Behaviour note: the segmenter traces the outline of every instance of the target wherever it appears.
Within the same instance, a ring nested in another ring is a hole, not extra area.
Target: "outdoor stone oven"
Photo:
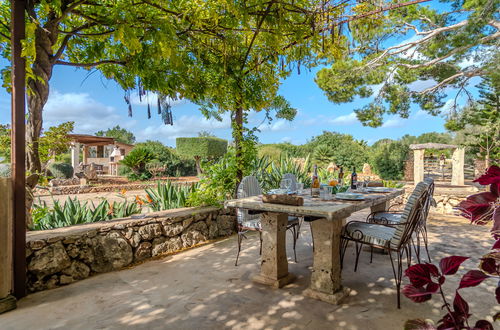
[[[48,289],[78,281],[97,273],[102,273],[120,269],[130,265],[159,255],[171,253],[220,237],[228,236],[234,233],[236,228],[236,219],[229,211],[213,207],[187,208],[150,213],[144,218],[126,218],[117,220],[94,223],[50,230],[28,232],[27,237],[27,279],[28,291],[33,292]]]

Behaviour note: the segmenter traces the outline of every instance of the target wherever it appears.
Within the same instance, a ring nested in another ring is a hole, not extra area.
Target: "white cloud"
[[[229,114],[224,114],[222,122],[214,119],[207,120],[205,117],[192,115],[193,116],[188,116],[184,115],[178,118],[174,118],[174,125],[164,125],[163,123],[156,125],[151,125],[140,131],[136,135],[139,141],[144,141],[149,139],[158,140],[174,140],[178,137],[183,137],[196,136],[200,131],[205,130],[212,132],[217,130],[228,129],[231,127],[230,117]]]
[[[281,140],[279,141],[286,143],[290,143],[292,142],[292,138],[288,136],[281,138]]]
[[[62,122],[71,121],[75,121],[75,132],[80,133],[94,133],[98,130],[107,128],[118,124],[123,125],[127,125],[134,120],[127,120],[126,113],[120,114],[114,107],[103,104],[95,100],[88,93],[61,93],[55,90],[50,93],[49,98],[44,108],[44,115],[45,127],[59,124]]]
[[[350,114],[337,117],[329,120],[329,123],[339,125],[351,125],[355,124],[359,122],[355,113],[353,112],[350,113]]]
[[[380,127],[385,128],[393,128],[400,127],[404,126],[404,123],[402,119],[398,118],[391,118],[384,122],[382,126]]]
[[[274,131],[272,132],[288,130],[292,128],[289,121],[288,121],[284,119],[280,119],[270,123],[265,123],[259,126],[258,129],[263,132],[266,131]]]
[[[451,112],[455,104],[455,100],[453,99],[448,99],[445,103],[443,107],[440,110],[442,114],[447,114]]]

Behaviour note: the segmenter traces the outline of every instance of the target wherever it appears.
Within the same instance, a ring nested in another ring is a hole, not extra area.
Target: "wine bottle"
[[[357,174],[355,168],[356,167],[353,167],[353,171],[351,175],[351,189],[353,189],[353,190],[357,188]]]
[[[312,176],[311,191],[311,196],[314,197],[319,197],[320,195],[320,183],[317,171],[317,165],[314,165],[314,171]]]
[[[341,165],[339,169],[338,180],[339,184],[341,185],[343,184],[343,180],[344,174],[342,166]]]

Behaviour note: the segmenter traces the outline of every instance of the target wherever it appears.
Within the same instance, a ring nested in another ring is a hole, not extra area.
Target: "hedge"
[[[222,139],[213,137],[184,137],[176,139],[176,145],[177,153],[182,156],[188,158],[216,158],[220,157],[226,153],[228,144],[227,140]]]

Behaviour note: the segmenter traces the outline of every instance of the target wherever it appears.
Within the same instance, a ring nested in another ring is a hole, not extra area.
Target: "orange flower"
[[[146,196],[148,203],[152,203],[153,201],[149,195]]]
[[[127,191],[126,189],[122,189],[120,192],[120,194],[125,195]]]
[[[338,185],[338,181],[334,179],[329,182],[329,186],[330,186],[334,187]]]
[[[110,206],[110,207],[107,214],[110,215],[112,215],[114,212],[114,203],[109,204]]]
[[[136,203],[142,206],[144,203],[144,201],[137,195],[136,194],[135,199]]]

